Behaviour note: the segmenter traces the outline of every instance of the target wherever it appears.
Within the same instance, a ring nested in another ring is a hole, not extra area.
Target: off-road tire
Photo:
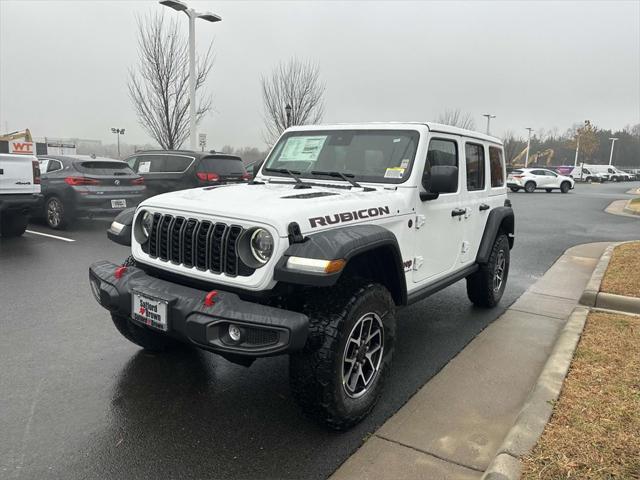
[[[532,181],[526,182],[524,189],[526,193],[532,193],[534,192],[536,188],[536,184]]]
[[[135,324],[128,317],[113,313],[111,313],[112,320],[116,328],[126,339],[148,351],[155,352],[163,352],[171,350],[179,345],[178,341],[161,333],[155,332],[148,328]]]
[[[44,221],[50,228],[58,230],[59,229],[65,229],[69,224],[72,218],[71,212],[60,198],[56,196],[52,196],[46,199],[44,209]]]
[[[564,182],[562,182],[560,187],[560,191],[565,194],[569,192],[571,188],[571,186],[570,182],[566,181]]]
[[[0,236],[7,238],[22,236],[26,230],[28,222],[28,217],[19,213],[7,212],[3,213],[0,213]]]
[[[514,193],[519,191],[520,189],[516,187],[508,187],[510,188],[513,193],[514,191]]]
[[[548,188],[545,189],[547,193],[552,193],[552,190],[554,189]]]
[[[360,421],[371,411],[380,396],[393,356],[396,328],[395,305],[389,291],[379,284],[354,280],[347,280],[330,289],[317,289],[305,304],[304,311],[310,319],[308,340],[303,350],[290,355],[290,383],[293,396],[307,416],[337,430],[346,430]],[[381,358],[377,372],[362,395],[356,398],[349,395],[342,381],[345,350],[349,339],[359,322],[372,312],[378,315],[382,324],[383,337]]]
[[[509,245],[507,235],[503,232],[499,232],[495,240],[487,263],[480,266],[478,271],[467,277],[467,294],[470,301],[476,306],[486,308],[492,308],[498,304],[504,292],[509,272],[510,256]],[[494,280],[498,271],[500,265],[502,265],[502,273],[499,288],[495,288]],[[505,259],[503,264],[501,258]]]

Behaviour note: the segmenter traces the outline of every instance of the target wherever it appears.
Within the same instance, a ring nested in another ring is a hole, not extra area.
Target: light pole
[[[490,133],[490,121],[492,118],[496,118],[496,116],[491,114],[484,114],[481,116],[483,116],[487,118],[487,127],[486,132],[488,136]]]
[[[534,129],[530,127],[525,128],[528,130],[528,135],[527,148],[525,160],[525,168],[527,168],[528,164],[529,155],[530,151],[531,131]]]
[[[119,136],[125,134],[125,129],[123,128],[111,128],[111,131],[112,133],[117,135],[117,144],[118,158],[121,158],[120,151]]]
[[[196,87],[195,34],[195,18],[201,18],[210,22],[217,22],[222,20],[221,17],[210,12],[205,12],[201,13],[189,8],[182,0],[162,0],[158,2],[175,10],[184,12],[188,16],[189,22],[189,91],[190,113],[190,136],[191,150],[196,150],[197,144],[196,119]]]
[[[285,111],[287,120],[287,124],[286,126],[288,129],[291,125],[291,116],[292,108],[290,104],[287,104],[285,107]]]
[[[580,138],[578,134],[577,133],[576,140],[576,148],[574,160],[574,167],[577,167],[578,157],[579,152],[579,148],[580,142],[579,143]]]
[[[609,165],[612,165],[612,161],[614,148],[615,141],[616,141],[619,139],[615,137],[610,137],[609,140],[611,140],[611,150],[610,154]]]

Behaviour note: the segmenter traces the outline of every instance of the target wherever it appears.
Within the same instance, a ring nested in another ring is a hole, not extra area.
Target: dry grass
[[[586,326],[551,419],[533,452],[524,459],[523,479],[640,479],[640,317],[596,312],[589,315]]]
[[[628,296],[640,297],[640,242],[633,242],[617,246],[614,251],[613,255],[601,284],[601,290],[605,292]]]
[[[640,212],[640,197],[632,199],[627,205],[627,209],[628,208],[637,212]]]

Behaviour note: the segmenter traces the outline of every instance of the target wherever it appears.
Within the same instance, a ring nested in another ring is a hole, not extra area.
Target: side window
[[[62,168],[61,162],[60,162],[56,160],[50,160],[48,163],[46,172],[49,173],[49,172],[53,172],[59,170],[63,169]]]
[[[500,187],[504,186],[504,166],[502,152],[500,148],[490,146],[489,149],[490,163],[491,185],[492,188]]]
[[[485,176],[485,169],[484,146],[479,144],[467,143],[465,145],[466,166],[467,180],[467,190],[472,191],[483,190],[485,184],[484,180]]]
[[[458,153],[457,142],[452,140],[438,139],[432,139],[429,144],[422,183],[426,191],[430,191],[431,183],[431,166],[453,166],[458,167]]]
[[[125,160],[125,161],[134,172],[137,172],[137,161],[138,157],[131,157]]]

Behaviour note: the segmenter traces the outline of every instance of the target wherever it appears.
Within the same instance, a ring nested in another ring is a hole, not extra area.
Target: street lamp
[[[490,133],[490,121],[492,118],[496,118],[496,116],[491,114],[484,114],[481,116],[483,116],[487,118],[487,127],[486,132],[488,136]]]
[[[288,129],[291,125],[291,116],[292,108],[290,104],[287,104],[285,107],[286,116],[287,120],[287,127]]]
[[[527,148],[525,160],[525,168],[527,168],[528,164],[529,154],[530,150],[531,132],[534,129],[530,127],[525,128],[528,130],[528,135]]]
[[[195,19],[198,18],[211,22],[217,22],[222,20],[221,17],[210,12],[197,12],[193,9],[190,9],[182,0],[161,0],[159,3],[180,12],[184,12],[189,18],[189,88],[190,110],[190,136],[191,150],[195,151],[197,146],[196,119],[196,77],[195,44]]]
[[[112,133],[117,135],[117,144],[118,158],[120,158],[120,149],[119,136],[125,134],[125,129],[123,128],[113,128],[112,126],[111,131]]]
[[[610,137],[609,140],[611,140],[611,149],[610,154],[609,165],[612,165],[613,152],[614,148],[615,141],[616,141],[619,139],[615,137]]]

